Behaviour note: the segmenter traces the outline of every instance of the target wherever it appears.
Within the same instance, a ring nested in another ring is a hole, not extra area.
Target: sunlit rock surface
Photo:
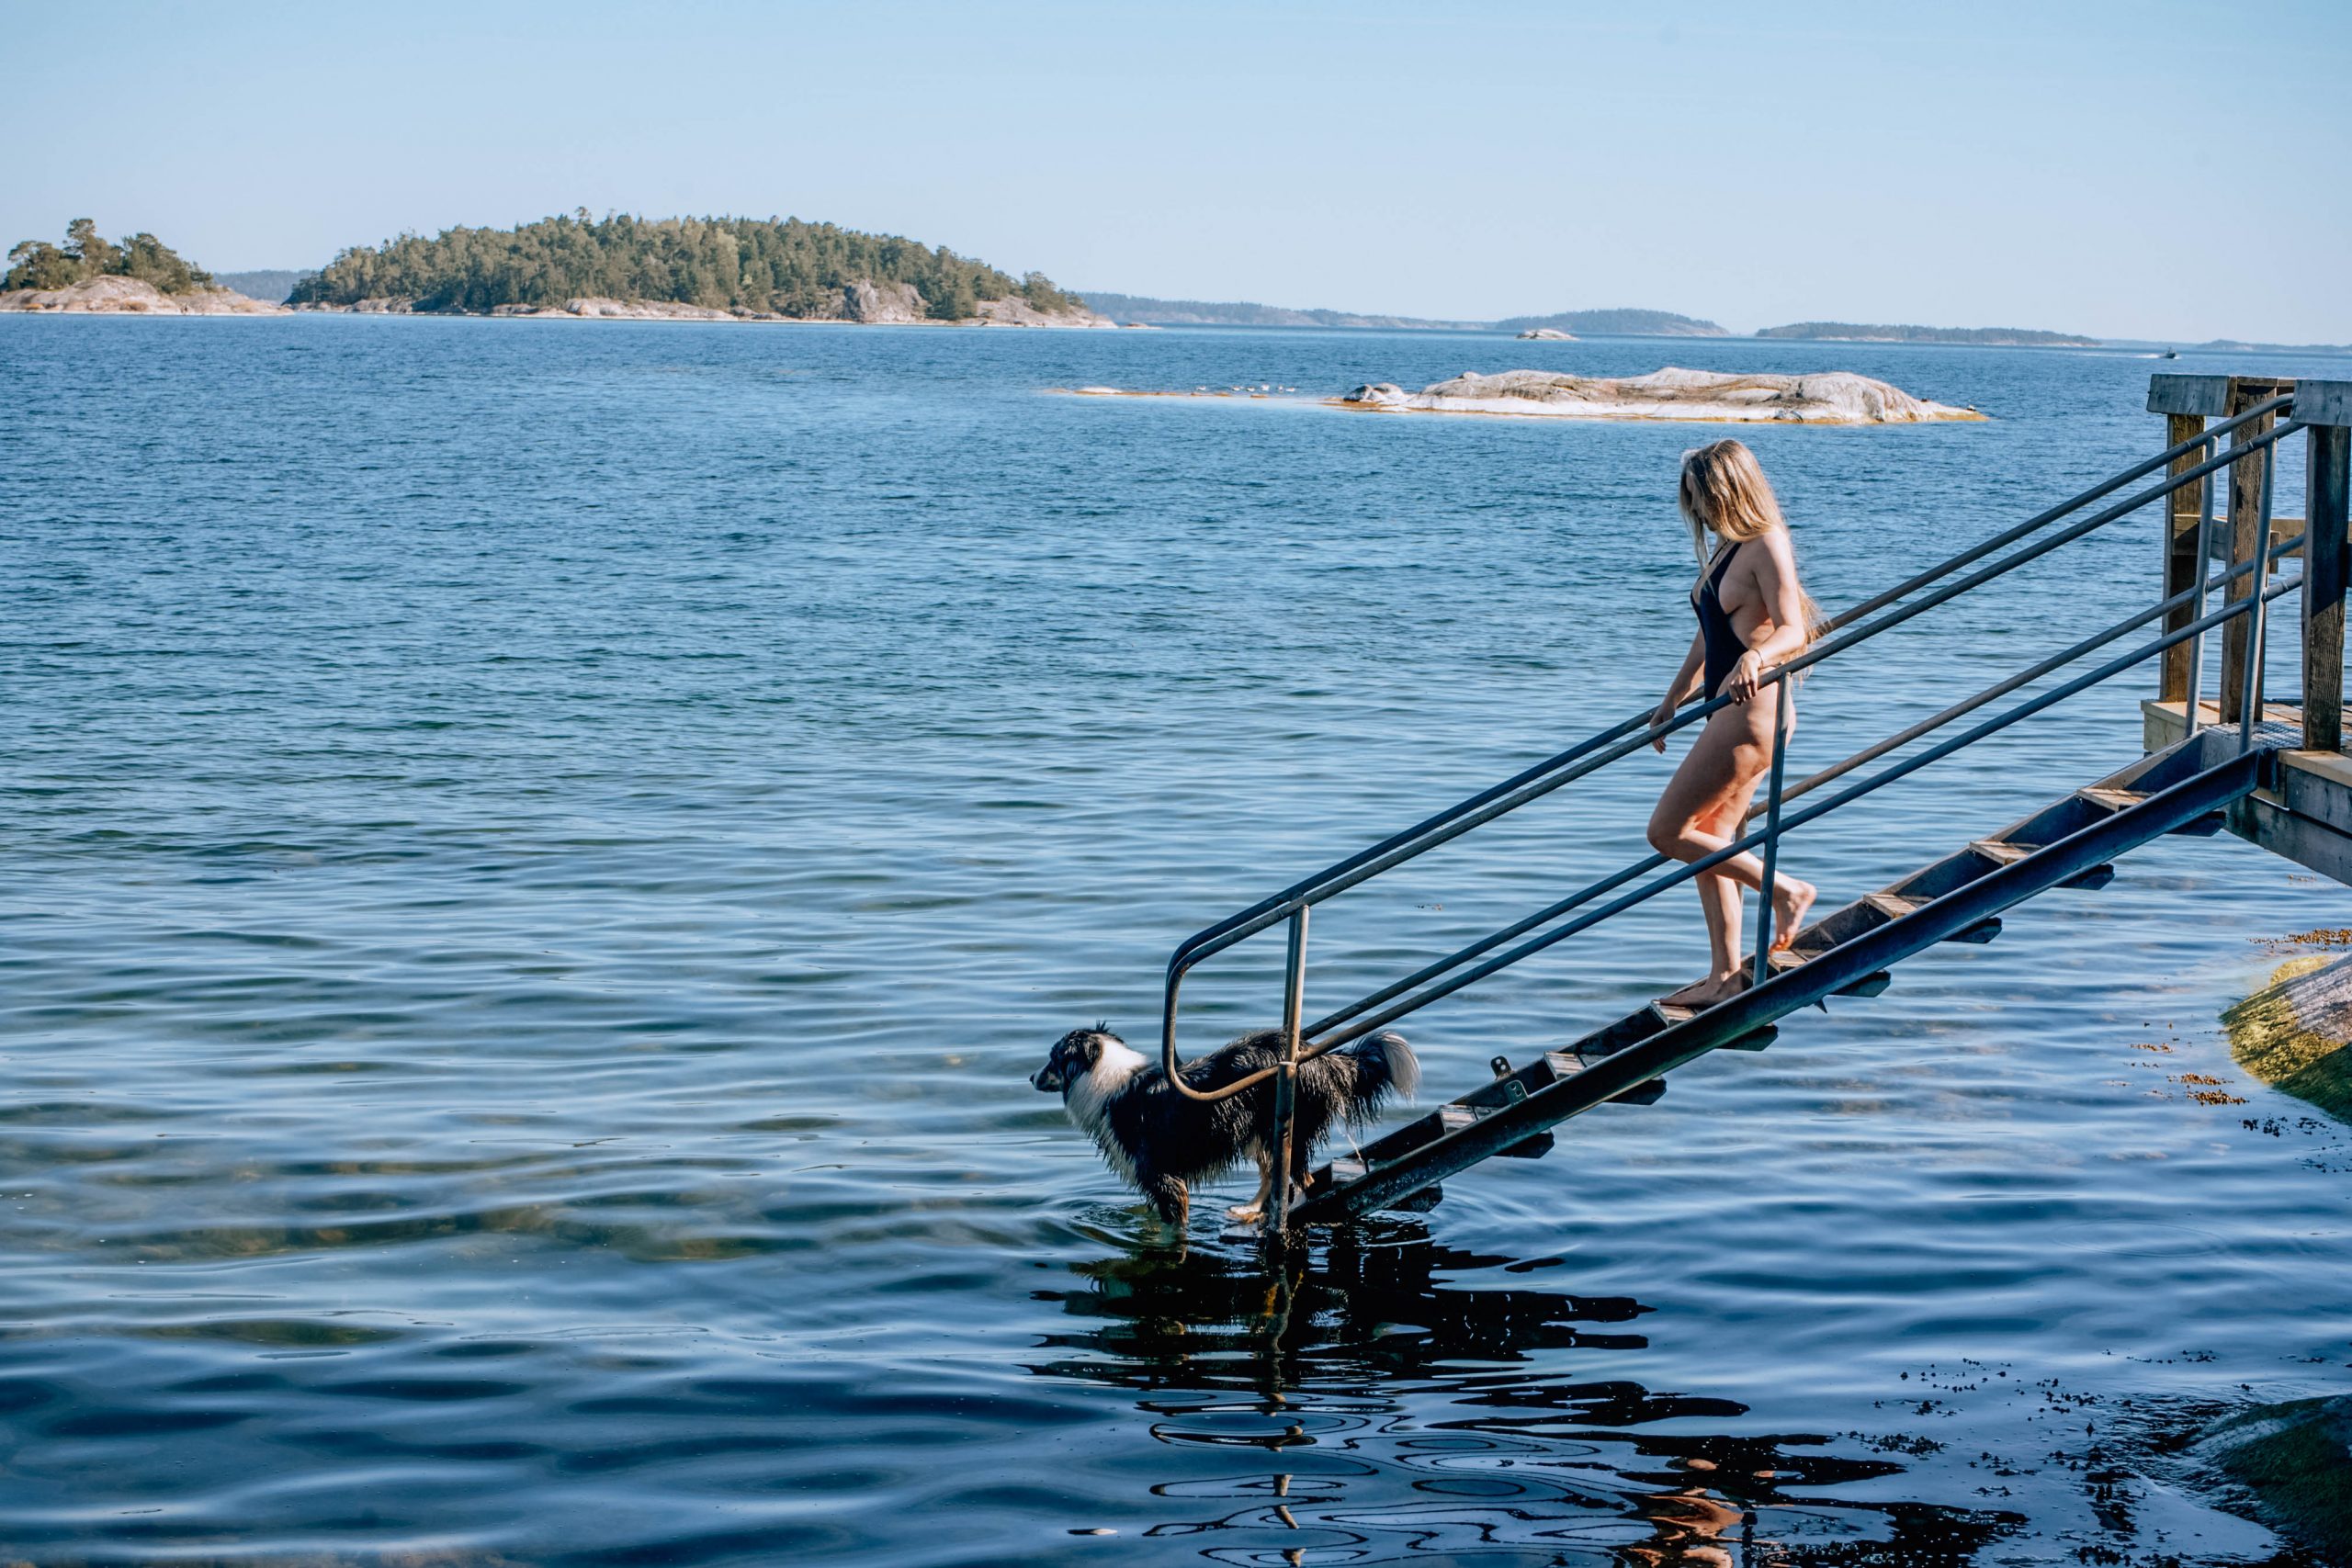
[[[2270,985],[2223,1014],[2233,1058],[2253,1076],[2346,1122],[2352,1122],[2352,960],[2306,956],[2289,960],[2273,972]]]
[[[2255,1513],[2301,1546],[2321,1555],[2307,1560],[2315,1562],[2352,1562],[2352,1395],[2253,1406],[2228,1417],[2205,1432],[2193,1446],[2192,1454],[2245,1489]]]
[[[168,294],[145,280],[109,276],[88,279],[60,289],[19,289],[0,293],[0,310],[43,312],[171,315],[255,315],[286,313],[283,306],[262,302],[223,288],[208,288],[183,294]]]
[[[1411,393],[1390,382],[1363,385],[1339,400],[1351,406],[1397,412],[1434,412],[1595,419],[1638,419],[1745,423],[1869,424],[1980,420],[1978,412],[1917,399],[1887,383],[1848,372],[1793,375],[1713,372],[1668,367],[1637,377],[1615,378],[1583,377],[1549,371],[1514,370],[1489,375],[1469,372]]]

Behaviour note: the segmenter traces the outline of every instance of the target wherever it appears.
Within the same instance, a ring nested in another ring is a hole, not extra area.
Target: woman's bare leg
[[[1743,887],[1736,880],[1710,872],[1694,878],[1709,938],[1710,955],[1709,987],[1717,987],[1735,983],[1739,967],[1743,918]],[[1712,836],[1721,836],[1727,826],[1737,823],[1740,811],[1725,809],[1712,814],[1699,825]]]
[[[1656,849],[1687,863],[1716,852],[1736,840],[1748,804],[1770,761],[1770,717],[1760,736],[1750,716],[1735,707],[1712,716],[1660,798],[1650,823],[1648,839]],[[1739,962],[1740,888],[1763,888],[1763,866],[1758,856],[1744,851],[1696,878],[1706,917],[1711,948],[1711,974],[1705,981],[1675,994],[1678,999],[1707,1004],[1733,994],[1745,983]],[[1778,874],[1774,879],[1774,948],[1786,947],[1793,939],[1816,894],[1809,884]]]

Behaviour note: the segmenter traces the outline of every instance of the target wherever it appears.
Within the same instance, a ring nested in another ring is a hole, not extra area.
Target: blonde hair
[[[1775,528],[1788,530],[1774,492],[1752,450],[1736,439],[1724,439],[1686,452],[1682,457],[1678,507],[1690,533],[1699,574],[1693,591],[1705,582],[1710,560],[1708,535],[1737,544],[1761,537]],[[1806,623],[1804,629],[1808,647],[1824,627],[1824,618],[1813,599],[1799,586],[1799,595]]]

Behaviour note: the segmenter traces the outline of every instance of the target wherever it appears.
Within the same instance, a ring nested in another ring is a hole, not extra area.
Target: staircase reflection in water
[[[1436,1243],[1419,1223],[1386,1216],[1272,1265],[1254,1249],[1135,1250],[1071,1267],[1078,1283],[1042,1293],[1080,1324],[1044,1340],[1034,1374],[1130,1387],[1155,1439],[1183,1450],[1233,1450],[1229,1472],[1178,1464],[1185,1478],[1152,1485],[1150,1538],[1197,1537],[1202,1556],[1236,1564],[1366,1563],[1464,1556],[1528,1564],[1959,1565],[2023,1522],[2015,1515],[1905,1502],[1838,1498],[1836,1489],[1903,1472],[1885,1459],[1835,1454],[1826,1435],[1756,1433],[1741,1403],[1698,1393],[1655,1391],[1619,1376],[1582,1382],[1564,1373],[1582,1359],[1617,1368],[1648,1345],[1634,1325],[1650,1309],[1630,1297],[1585,1297],[1505,1282],[1560,1263],[1471,1253]]]

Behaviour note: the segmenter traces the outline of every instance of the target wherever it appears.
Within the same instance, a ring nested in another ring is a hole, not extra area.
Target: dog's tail
[[[1298,1072],[1334,1102],[1334,1108],[1348,1122],[1360,1122],[1370,1117],[1393,1093],[1409,1098],[1417,1092],[1419,1080],[1419,1060],[1404,1038],[1394,1032],[1382,1032],[1351,1043],[1301,1066]]]

